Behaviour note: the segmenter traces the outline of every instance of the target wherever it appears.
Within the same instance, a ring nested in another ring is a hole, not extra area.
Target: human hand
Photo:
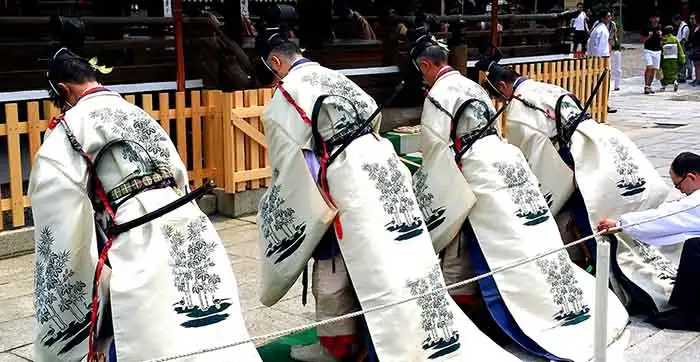
[[[603,218],[599,223],[597,229],[599,231],[603,231],[611,229],[617,226],[617,221],[613,219],[609,218]]]

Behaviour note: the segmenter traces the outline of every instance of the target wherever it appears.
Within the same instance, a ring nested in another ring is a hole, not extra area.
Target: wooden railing
[[[268,186],[270,182],[271,170],[267,156],[267,142],[260,117],[264,107],[272,97],[272,89],[256,89],[229,93],[218,91],[195,91],[152,94],[126,95],[125,99],[147,111],[170,135],[181,157],[188,168],[189,177],[194,186],[201,185],[204,181],[213,179],[218,186],[231,193],[253,190]],[[0,184],[0,229],[21,227],[27,224],[29,201],[26,195],[28,175],[49,120],[59,112],[49,101],[35,102],[10,103],[0,107]],[[559,85],[570,90],[583,101],[587,99],[597,79],[607,65],[603,59],[582,59],[513,66],[516,71],[529,78]],[[605,81],[594,101],[590,111],[598,121],[605,122],[607,118],[608,81]],[[501,122],[501,129],[505,130],[505,124]],[[5,143],[8,151],[3,155]],[[3,170],[6,160],[7,170]]]

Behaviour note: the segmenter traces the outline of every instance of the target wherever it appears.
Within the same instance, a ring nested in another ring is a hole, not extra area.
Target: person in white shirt
[[[655,209],[624,214],[617,220],[607,218],[600,221],[598,229],[602,231],[621,225],[625,233],[649,245],[660,246],[683,244],[683,248],[673,290],[668,303],[678,308],[670,311],[661,313],[651,318],[650,322],[659,328],[700,331],[700,290],[697,286],[700,280],[700,156],[690,152],[683,152],[676,157],[670,166],[670,176],[675,187],[688,197],[676,201],[665,203]],[[634,223],[650,220],[639,225],[634,225]]]
[[[686,22],[682,20],[680,14],[675,14],[672,19],[674,26],[678,29],[676,36],[680,42],[683,47],[685,54],[688,54],[688,43],[690,36],[690,26]],[[678,78],[679,83],[685,83],[687,78],[692,78],[693,65],[691,57],[686,57],[686,62],[685,66],[680,68]]]
[[[612,19],[611,13],[607,10],[601,11],[599,16],[591,31],[588,42],[588,55],[593,57],[610,58],[610,35],[608,27]],[[617,110],[608,107],[608,113],[615,113]]]
[[[573,20],[574,35],[573,38],[573,50],[577,56],[579,56],[586,53],[587,47],[587,43],[586,45],[588,34],[587,15],[583,8],[584,4],[580,1],[577,5],[579,12],[578,16]],[[580,44],[581,50],[579,53],[578,48]]]
[[[593,27],[589,36],[588,45],[588,55],[595,57],[600,57],[607,58],[610,56],[609,31],[607,25],[611,20],[611,16],[609,11],[606,10],[601,12],[599,17]]]
[[[617,24],[611,20],[607,27],[609,31],[610,35],[611,59],[611,74],[613,85],[613,91],[619,91],[622,77],[622,63],[621,44],[620,42]]]

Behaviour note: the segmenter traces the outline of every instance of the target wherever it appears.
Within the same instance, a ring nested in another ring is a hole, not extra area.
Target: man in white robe
[[[669,301],[676,309],[661,313],[649,321],[661,329],[672,329],[700,331],[700,293],[697,286],[700,281],[700,191],[700,156],[689,152],[685,152],[678,155],[671,164],[669,173],[676,188],[688,197],[679,200],[662,204],[658,208],[623,214],[617,220],[606,218],[600,221],[597,229],[606,230],[618,226],[622,227],[625,232],[646,244],[658,246],[683,244],[683,248],[673,289]]]
[[[226,251],[211,222],[192,201],[137,227],[119,231],[114,228],[147,215],[178,200],[184,203],[183,193],[189,192],[187,171],[168,135],[147,113],[96,82],[96,66],[62,47],[52,58],[47,76],[53,101],[66,112],[50,122],[30,176],[29,194],[35,224],[36,256],[35,305],[37,321],[34,347],[37,361],[93,361],[103,359],[110,349],[110,362],[140,361],[190,353],[249,338],[240,308],[236,283]],[[193,355],[188,361],[261,361],[252,342],[240,346]]]
[[[260,203],[259,224],[263,251],[263,274],[268,275],[269,282],[263,282],[262,298],[265,305],[272,305],[289,289],[311,257],[315,255],[312,290],[317,302],[316,317],[320,320],[345,314],[355,305],[348,290],[353,291],[362,309],[374,308],[415,296],[417,299],[368,313],[364,317],[371,337],[370,354],[382,361],[465,361],[478,360],[513,361],[517,359],[490,340],[473,325],[443,290],[426,297],[422,294],[445,286],[429,234],[412,190],[410,172],[400,161],[389,141],[378,136],[379,120],[376,103],[369,95],[343,75],[304,58],[297,46],[286,38],[282,29],[269,27],[257,41],[262,59],[279,78],[278,87],[261,117],[268,137],[269,155],[273,170],[272,184]],[[354,320],[345,320],[319,329],[321,346],[293,349],[291,357],[308,361],[336,361],[354,354],[351,344],[359,342],[354,336],[356,329]],[[319,256],[317,247],[331,225],[338,247],[336,253]]]
[[[416,173],[425,178],[427,187],[420,191],[432,197],[419,196],[419,200],[434,200],[432,210],[444,206],[438,201],[456,193],[453,187],[463,187],[456,178],[452,187],[436,188],[432,182],[435,178],[453,177],[453,170],[461,170],[461,177],[473,190],[477,200],[470,211],[463,232],[464,238],[454,242],[464,243],[461,255],[445,253],[443,265],[465,264],[467,273],[447,283],[460,281],[491,270],[563,246],[560,234],[534,176],[520,150],[501,141],[494,123],[496,112],[485,90],[447,65],[447,50],[429,34],[423,34],[417,41],[410,53],[431,89],[423,106],[421,144],[426,151],[423,160],[424,168]],[[566,252],[562,252],[482,280],[478,284],[489,312],[502,331],[527,352],[554,361],[585,361],[593,357],[593,321],[594,279],[570,261]],[[627,314],[618,299],[610,292],[609,301],[610,317],[608,327],[609,344],[618,354],[624,349],[625,341],[619,341],[627,322]],[[444,157],[451,158],[452,164],[441,170],[431,168]],[[457,154],[457,158],[449,151],[451,147]],[[432,170],[432,174],[422,175],[427,170]],[[445,214],[455,211],[446,208]],[[474,290],[459,291],[466,294]]]
[[[591,234],[601,217],[616,217],[624,213],[656,207],[668,198],[670,190],[647,158],[625,134],[610,126],[596,122],[584,109],[584,105],[565,89],[554,85],[527,79],[509,68],[487,59],[476,64],[480,70],[487,71],[486,84],[493,95],[510,102],[506,110],[508,141],[522,150],[539,181],[544,194],[550,196],[550,210],[559,218],[573,218],[578,236],[567,235],[567,242]],[[613,248],[616,258],[612,259],[611,281],[613,289],[631,313],[654,313],[668,309],[668,300],[675,275],[675,266],[680,250],[669,247],[660,250],[640,243],[624,232],[616,236]],[[593,267],[595,255],[595,241],[591,240],[587,245],[587,252],[590,257],[585,267]]]

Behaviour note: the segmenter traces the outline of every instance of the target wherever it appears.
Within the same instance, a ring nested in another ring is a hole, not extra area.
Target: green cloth
[[[290,351],[292,346],[301,345],[310,345],[316,343],[318,340],[316,329],[314,328],[280,338],[270,342],[258,348],[257,349],[261,357],[263,362],[296,362],[290,356]]]
[[[676,36],[669,34],[664,37],[663,41],[663,45],[676,44],[677,52],[677,58],[668,59],[662,56],[661,68],[663,75],[661,82],[664,86],[672,84],[677,80],[679,71],[680,68],[685,65],[686,61],[683,47]]]

